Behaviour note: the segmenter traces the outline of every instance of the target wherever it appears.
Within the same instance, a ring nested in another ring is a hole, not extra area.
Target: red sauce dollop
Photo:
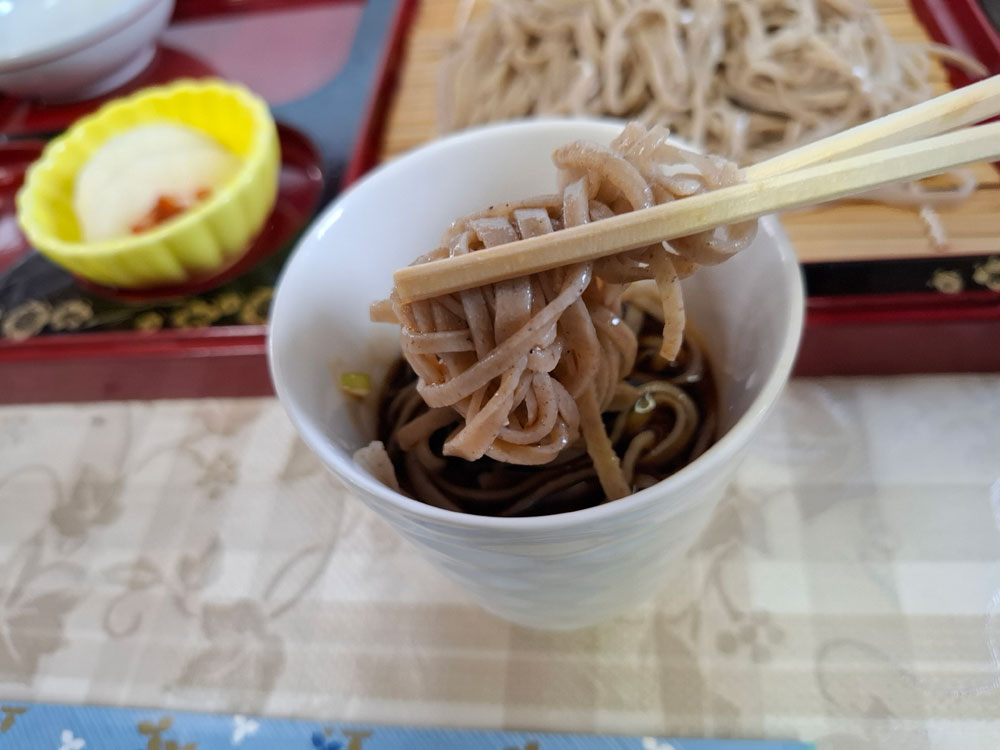
[[[187,210],[196,202],[206,200],[210,194],[210,190],[202,188],[195,195],[195,202],[187,203],[169,195],[160,196],[152,209],[138,222],[131,227],[132,234],[137,234],[147,231]]]

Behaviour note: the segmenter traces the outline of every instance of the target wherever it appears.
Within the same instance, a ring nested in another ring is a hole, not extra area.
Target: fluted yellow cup
[[[17,218],[30,243],[53,261],[77,275],[100,284],[122,288],[135,288],[187,282],[223,270],[241,257],[266,220],[276,198],[280,157],[276,126],[265,102],[242,86],[211,79],[178,81],[168,85],[149,88],[109,103],[75,123],[69,130],[49,143],[38,161],[30,167],[17,198]],[[137,126],[162,121],[175,122],[203,131],[233,152],[241,161],[238,171],[205,200],[145,232],[109,240],[84,242],[73,207],[73,189],[76,176],[96,150],[109,138]]]

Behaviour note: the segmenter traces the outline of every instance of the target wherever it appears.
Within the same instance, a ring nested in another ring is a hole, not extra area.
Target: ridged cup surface
[[[17,218],[31,244],[53,261],[80,276],[106,286],[134,288],[186,282],[220,271],[240,258],[263,225],[276,199],[280,155],[276,127],[265,102],[241,86],[211,80],[185,81],[146,89],[108,104],[81,120],[48,144],[39,160],[29,169],[17,199]],[[234,152],[242,162],[235,176],[214,190],[209,198],[146,232],[105,241],[83,242],[73,206],[73,186],[77,174],[106,139],[131,128],[156,121],[172,121],[201,130]]]

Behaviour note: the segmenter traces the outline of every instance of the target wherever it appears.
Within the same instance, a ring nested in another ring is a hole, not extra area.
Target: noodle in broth
[[[573,511],[600,504],[606,499],[592,462],[581,446],[571,446],[551,462],[542,466],[518,466],[486,457],[470,462],[442,454],[445,439],[458,425],[458,416],[404,451],[398,439],[405,425],[430,411],[416,390],[417,377],[406,361],[401,358],[390,372],[379,399],[378,436],[391,461],[382,467],[381,477],[397,490],[436,506],[478,515],[515,516],[543,515]],[[625,384],[622,396],[601,417],[620,462],[625,480],[635,492],[653,485],[699,457],[716,439],[717,409],[715,388],[709,363],[697,336],[689,328],[676,361],[668,362],[659,356],[663,321],[639,307],[625,303],[624,320],[637,334],[639,345],[637,361]]]

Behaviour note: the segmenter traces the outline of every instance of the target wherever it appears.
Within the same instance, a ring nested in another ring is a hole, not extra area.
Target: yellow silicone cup
[[[265,102],[241,86],[210,79],[177,81],[169,85],[149,88],[110,103],[74,124],[69,130],[48,144],[39,160],[30,167],[16,200],[18,221],[32,245],[56,263],[82,277],[104,285],[128,289],[183,282],[204,277],[229,266],[242,256],[267,219],[276,197],[280,157],[276,126]],[[212,192],[209,198],[177,216],[139,234],[98,242],[82,241],[72,199],[75,176],[91,156],[108,138],[138,125],[155,121],[175,121],[206,132],[241,158],[241,166],[233,178]]]

